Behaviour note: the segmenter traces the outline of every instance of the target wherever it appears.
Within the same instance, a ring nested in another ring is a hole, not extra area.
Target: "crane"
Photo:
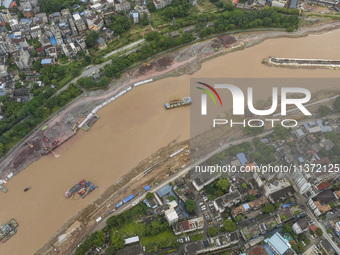
[[[33,145],[27,141],[25,141],[24,145],[26,145],[26,144],[30,146],[30,148],[33,148]]]
[[[49,148],[50,147],[48,147],[43,148],[47,151],[49,151],[53,153],[55,157],[59,157],[60,155],[57,153],[56,153]]]

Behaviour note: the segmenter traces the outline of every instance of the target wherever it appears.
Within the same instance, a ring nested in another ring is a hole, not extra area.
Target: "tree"
[[[210,228],[209,226],[208,233],[210,236],[216,236],[217,232],[217,231],[216,227],[212,226]]]
[[[41,61],[37,60],[39,61],[34,62],[33,66],[32,64],[32,69],[38,71],[40,71],[41,67],[42,69]]]
[[[245,188],[243,189],[247,188],[247,184],[246,183],[242,183],[241,187],[242,185],[242,188]]]
[[[335,99],[334,106],[335,110],[340,111],[340,96],[339,96]]]
[[[222,190],[222,191],[227,192],[231,185],[230,184],[227,178],[223,179],[221,178],[217,181],[216,186],[217,187]]]
[[[1,158],[4,154],[5,150],[5,146],[1,143],[0,144],[0,156]]]
[[[190,199],[185,202],[186,210],[190,213],[194,212],[196,209],[196,202]]]
[[[144,26],[145,26],[149,25],[149,21],[147,13],[144,13],[142,16],[141,20],[141,24]]]
[[[154,193],[148,192],[146,195],[146,199],[149,200],[153,198],[154,197]]]
[[[117,233],[115,233],[111,235],[111,247],[112,245],[115,249],[116,250],[122,249],[123,248],[125,244],[125,240],[124,240],[123,236]]]
[[[282,229],[282,233],[292,233],[293,231],[291,225],[290,226],[287,222],[286,225],[285,223]]]
[[[331,229],[327,229],[326,233],[327,232],[329,234],[333,233],[332,232],[332,230]]]
[[[263,207],[262,211],[267,214],[273,213],[275,211],[275,207],[271,204],[267,204]]]
[[[283,140],[289,137],[289,133],[288,129],[284,127],[281,125],[276,125],[274,129],[274,134],[279,137],[279,138]]]
[[[224,221],[223,225],[224,229],[228,232],[232,232],[236,230],[237,228],[237,226],[235,222],[230,219],[228,219]]]
[[[97,33],[93,31],[91,31],[86,37],[86,38],[85,42],[88,47],[93,47],[97,42],[98,37],[99,37],[98,33]]]
[[[237,215],[239,216],[236,216],[234,220],[235,220],[236,223],[238,223],[242,221],[243,217],[241,215]]]
[[[278,202],[276,203],[274,203],[275,210],[278,210],[280,207],[280,203]]]
[[[322,229],[318,227],[317,229],[316,227],[316,233],[318,236],[322,236],[323,234],[323,233]]]
[[[6,23],[6,30],[8,31],[12,31],[11,27],[10,27],[9,23]]]
[[[110,246],[106,249],[105,254],[106,255],[114,255],[115,253],[115,248],[112,246]]]
[[[251,201],[256,199],[257,198],[253,195],[248,195],[247,197],[247,201]]]
[[[105,233],[102,231],[98,231],[95,238],[93,242],[93,246],[98,247],[104,246],[103,245],[105,242]]]
[[[226,3],[223,5],[223,8],[228,11],[233,11],[234,7],[233,7],[232,3],[228,3],[230,2]]]
[[[323,117],[327,115],[331,112],[331,109],[327,106],[323,105],[319,107],[318,110],[319,115]]]
[[[168,196],[170,197],[168,198],[170,202],[175,200],[175,196],[171,195],[172,196]]]

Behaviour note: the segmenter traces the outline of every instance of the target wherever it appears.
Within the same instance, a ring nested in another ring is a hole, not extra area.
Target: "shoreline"
[[[199,60],[200,64],[204,62],[217,57],[225,54],[229,52],[219,52],[211,55],[206,58],[200,59]],[[172,75],[171,71],[167,70],[165,73],[165,75],[156,76],[156,78],[154,78],[154,81],[166,78],[171,77]],[[297,37],[303,37],[307,36],[311,34],[320,34],[318,30],[317,32],[314,32],[308,33]],[[70,224],[64,223],[67,224],[69,226],[73,224],[75,221],[76,220],[72,221],[72,220],[74,217],[68,221],[69,223]],[[264,41],[265,39],[266,38],[263,38],[255,44],[252,45],[252,46],[260,43]],[[180,68],[184,65],[180,65],[180,66],[171,69],[174,71],[178,68]],[[282,36],[285,37],[292,38],[290,37],[296,38],[296,36]],[[278,37],[270,37],[266,39],[276,39]],[[335,29],[339,27],[336,27],[327,31],[327,32]],[[55,234],[56,236],[59,231],[58,230]],[[337,26],[340,26],[340,25],[339,21],[335,23],[339,23],[339,25]],[[125,84],[125,86],[128,86],[128,84]],[[119,87],[114,90],[121,88]],[[180,74],[181,75],[186,73],[184,73]],[[126,176],[125,174],[122,178],[125,176]],[[320,33],[323,34],[323,32]],[[243,49],[247,47],[242,48]],[[210,41],[212,40],[207,40]],[[180,75],[175,75],[178,76]]]
[[[167,78],[173,76],[179,76],[183,74],[188,74],[185,72],[175,74],[176,70],[180,69],[184,69],[184,71],[193,71],[195,72],[200,69],[202,63],[210,59],[212,59],[225,54],[228,53],[224,50],[220,51],[222,52],[212,52],[211,54],[207,54],[207,58],[199,58],[199,56],[195,58],[188,58],[185,64],[183,62],[179,62],[177,66],[171,66],[172,68],[167,69],[163,71],[165,73],[163,74],[156,73],[156,77],[155,80],[159,80],[165,78]],[[90,101],[91,97],[88,97],[88,100],[93,103],[91,104],[87,107],[90,111],[91,110],[95,107],[101,102],[98,98],[102,97],[100,96],[105,96],[105,92],[104,95],[103,94],[98,96],[94,98],[94,102]],[[75,217],[81,212],[85,210],[86,208],[81,209],[77,215],[76,215],[70,218],[65,224],[67,224],[70,226],[73,224],[70,222],[74,222],[76,221],[72,219]],[[117,84],[119,87],[116,87],[114,85],[110,93],[113,91],[119,91],[119,88],[126,86],[130,83],[125,83],[127,84],[122,84],[119,86],[121,84]],[[196,67],[191,69],[192,68],[186,68],[185,65],[188,65],[195,61],[198,62]],[[194,44],[195,45],[188,46],[184,48],[190,47],[194,47],[193,46],[211,42],[212,41],[210,38],[209,40]],[[69,113],[69,109],[65,109],[64,111],[59,114],[63,115],[58,117],[61,117],[65,116]],[[102,194],[104,194],[105,190],[103,193],[98,196],[94,202],[87,206],[90,206],[94,204],[100,199]],[[72,107],[72,109],[76,109],[78,105],[76,105]],[[267,39],[274,39],[277,37],[270,37]],[[128,81],[133,83],[134,78]],[[165,55],[172,54],[170,53],[166,53]],[[155,75],[155,73],[151,73],[153,74],[148,74],[151,75]],[[85,102],[79,102],[79,104],[83,103]],[[160,58],[164,57],[163,54]],[[182,49],[178,51],[183,51],[183,49]],[[241,49],[248,48],[246,47],[245,47]],[[122,178],[119,180],[122,180],[123,176]],[[254,43],[252,46],[255,45]],[[56,123],[57,121],[53,122]],[[131,169],[129,172],[132,171]],[[128,174],[124,175],[125,176]]]

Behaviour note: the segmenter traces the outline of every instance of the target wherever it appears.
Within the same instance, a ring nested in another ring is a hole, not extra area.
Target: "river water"
[[[0,223],[3,224],[11,218],[15,218],[19,224],[17,234],[0,246],[0,255],[15,255],[32,254],[46,243],[52,234],[81,209],[95,200],[103,191],[145,158],[173,140],[182,141],[188,139],[190,134],[189,123],[189,106],[167,111],[162,105],[175,95],[185,96],[189,95],[189,81],[190,77],[203,78],[245,77],[266,78],[302,77],[306,78],[321,77],[340,77],[340,71],[330,70],[316,70],[288,69],[268,67],[261,64],[261,60],[269,56],[303,58],[323,58],[340,59],[340,30],[321,35],[314,35],[303,38],[293,39],[271,39],[251,48],[222,56],[204,63],[201,69],[193,75],[185,75],[175,78],[169,78],[136,88],[99,111],[100,119],[89,132],[80,131],[77,135],[56,150],[61,155],[58,159],[51,155],[45,156],[30,166],[10,181],[7,185],[9,191],[6,195],[0,191]],[[83,200],[64,199],[64,192],[82,178],[89,180],[100,187]],[[266,98],[270,95],[271,91],[266,88],[260,96]],[[324,87],[314,84],[312,88],[305,84],[312,92]],[[27,186],[33,186],[29,192],[22,192]]]

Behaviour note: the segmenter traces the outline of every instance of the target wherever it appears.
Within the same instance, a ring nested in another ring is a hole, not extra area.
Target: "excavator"
[[[29,145],[31,149],[32,147],[33,149],[33,145],[27,141],[25,141],[24,145]]]

